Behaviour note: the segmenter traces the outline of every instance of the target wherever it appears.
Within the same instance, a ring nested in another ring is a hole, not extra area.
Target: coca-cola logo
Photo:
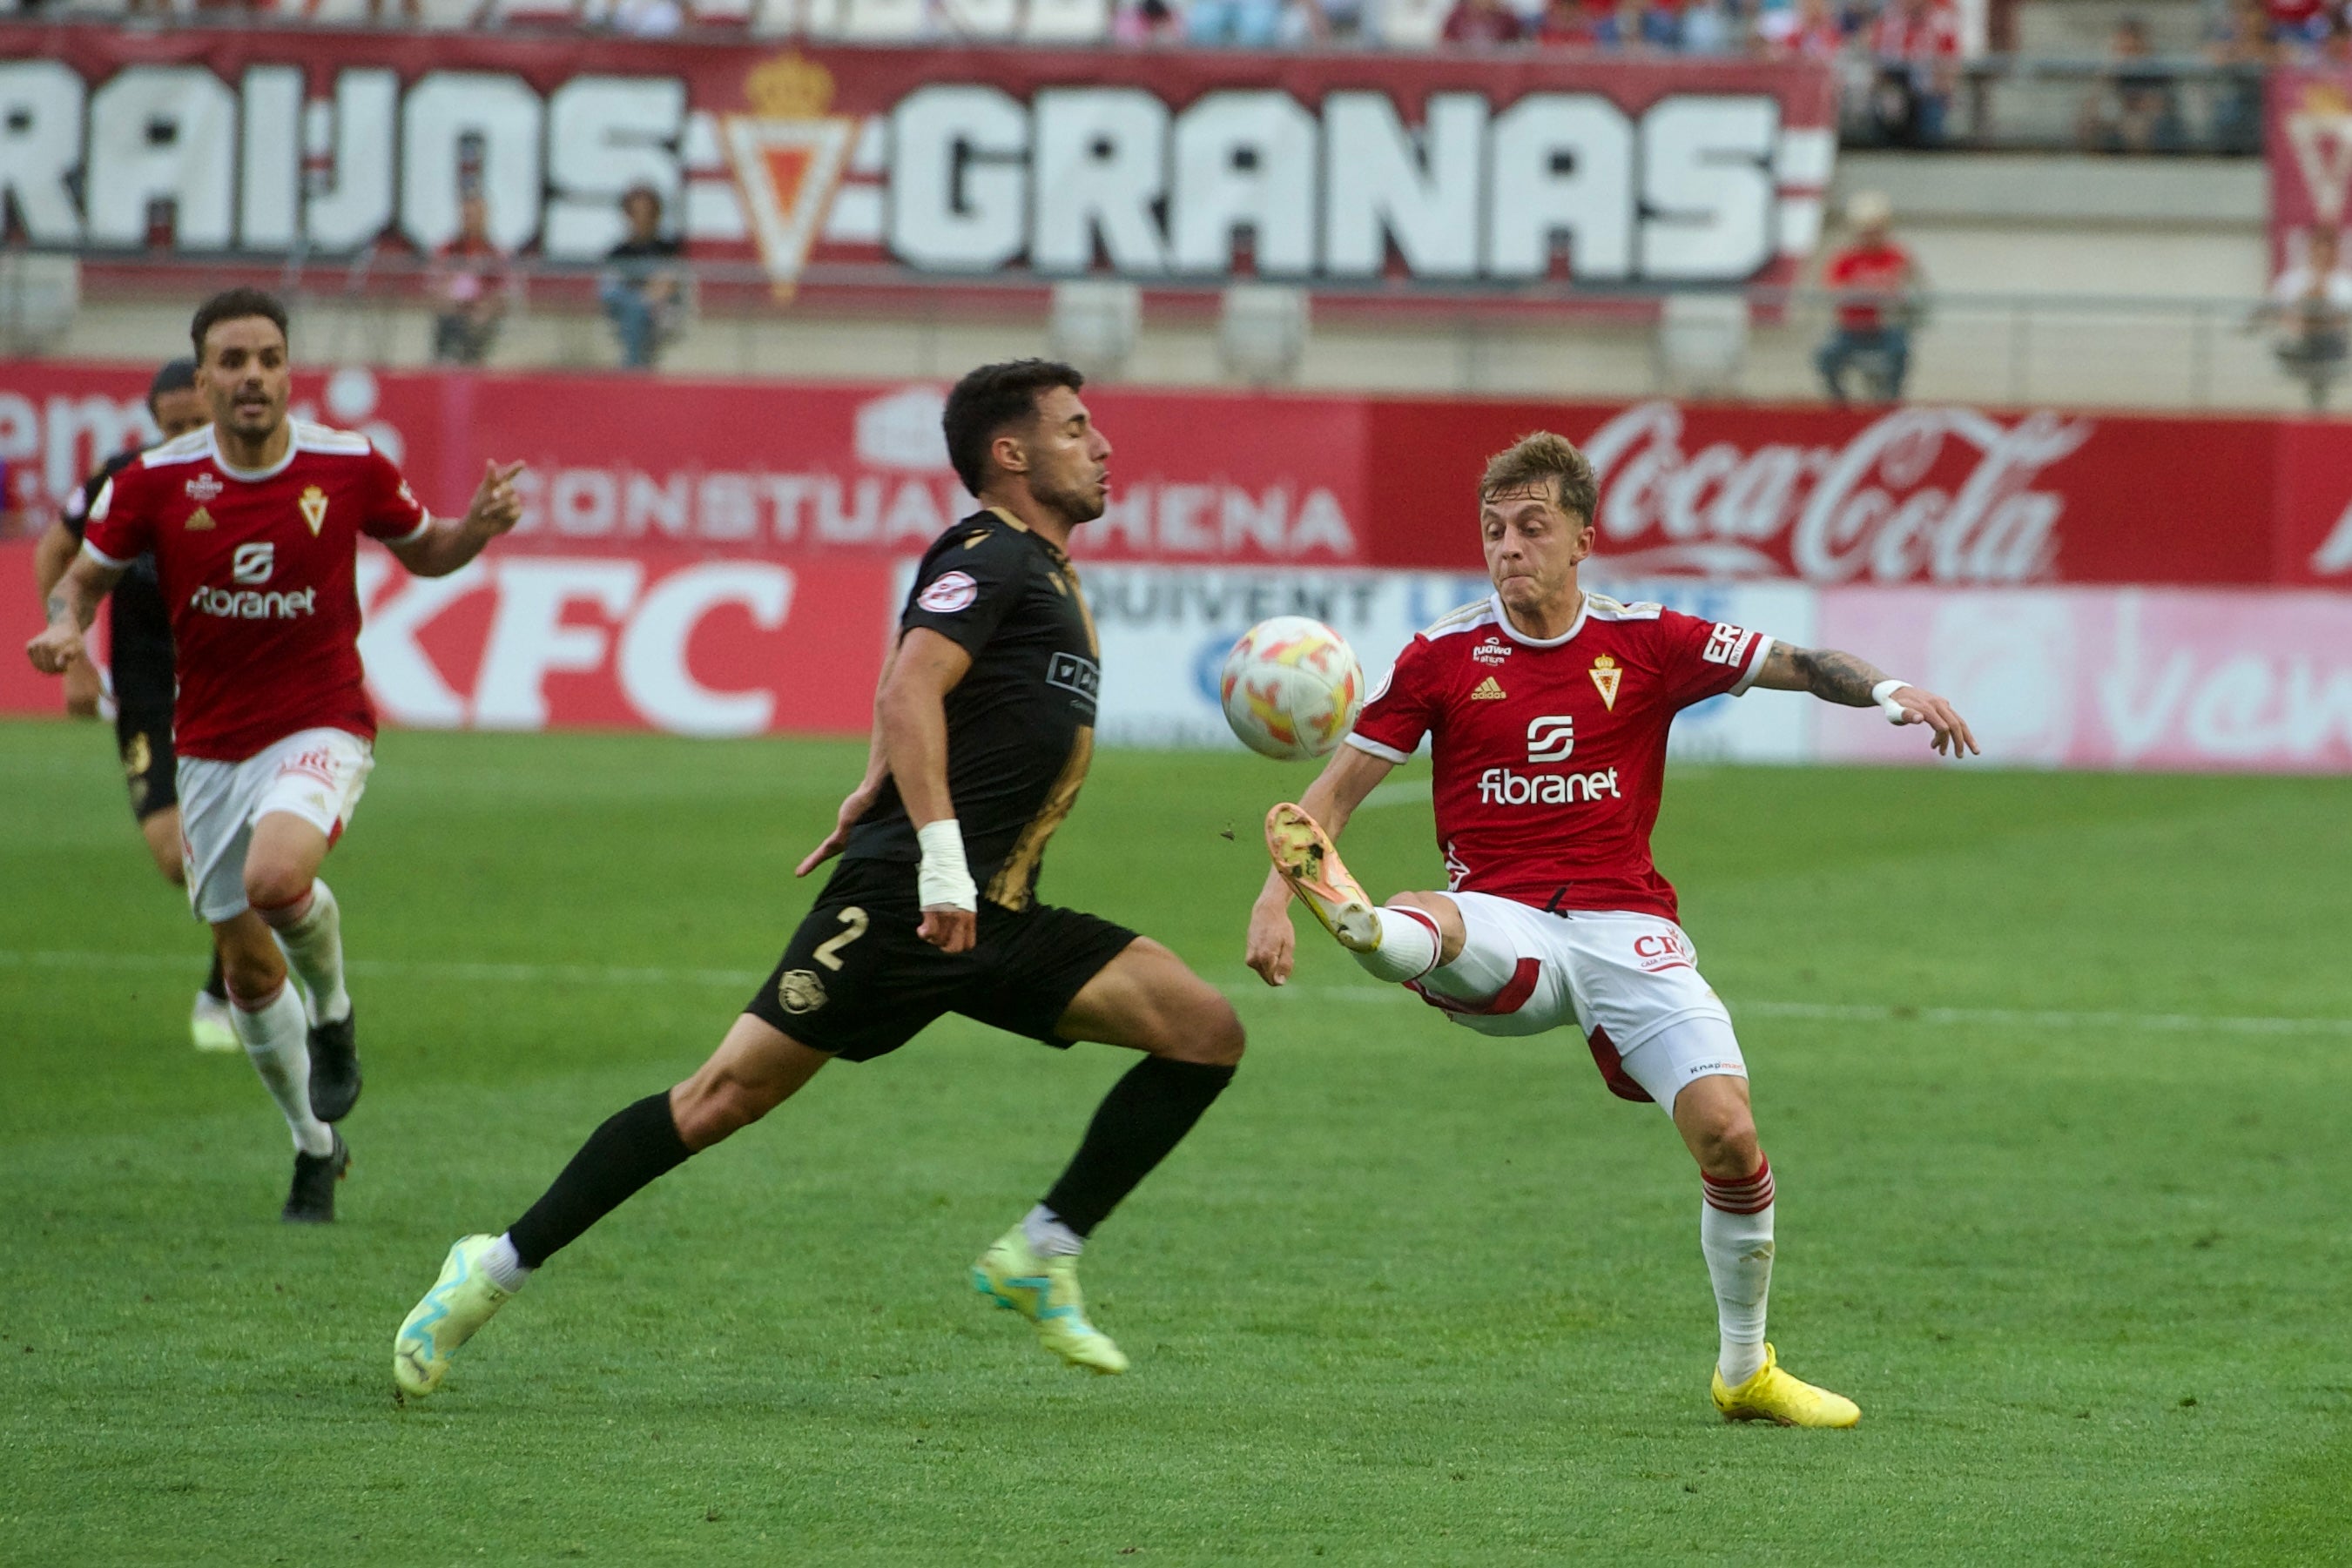
[[[2076,451],[2095,433],[2094,422],[2037,411],[2011,423],[1967,408],[1903,408],[1878,418],[1840,446],[1768,443],[1748,450],[1726,440],[1686,450],[1683,409],[1658,401],[1629,408],[1608,421],[1583,444],[1601,485],[1596,521],[1611,569],[1626,573],[1694,573],[1737,578],[1795,576],[1813,582],[1931,580],[2016,583],[2051,575],[2065,497],[2033,486],[2042,470]]]

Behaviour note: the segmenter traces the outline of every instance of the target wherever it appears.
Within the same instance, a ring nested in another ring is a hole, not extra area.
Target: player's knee
[[[1144,1044],[1150,1054],[1203,1065],[1230,1066],[1239,1063],[1245,1047],[1245,1032],[1236,1011],[1225,998],[1202,984],[1179,1000],[1169,1001],[1154,1011]]]
[[[1695,1155],[1705,1173],[1721,1179],[1737,1179],[1753,1174],[1760,1160],[1759,1141],[1753,1118],[1747,1105],[1732,1102],[1711,1106],[1693,1119],[1687,1134]]]
[[[185,887],[185,870],[183,862],[177,855],[165,855],[158,853],[156,860],[157,869],[165,880],[174,887]]]
[[[223,981],[231,997],[250,1009],[269,1001],[288,980],[284,961],[272,944],[266,950],[238,946],[221,950]]]
[[[306,869],[258,862],[247,866],[244,876],[244,890],[247,902],[264,920],[273,923],[299,915],[299,908],[309,894],[313,879]]]

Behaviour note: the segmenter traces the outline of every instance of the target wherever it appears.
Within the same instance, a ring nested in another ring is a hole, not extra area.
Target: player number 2
[[[817,947],[814,953],[814,961],[831,970],[840,971],[845,961],[838,956],[841,950],[862,936],[868,929],[868,917],[862,908],[852,906],[843,909],[838,917],[845,926],[844,930]]]

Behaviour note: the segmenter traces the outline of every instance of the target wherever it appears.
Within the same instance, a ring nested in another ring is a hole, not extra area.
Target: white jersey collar
[[[1567,632],[1555,638],[1540,639],[1530,636],[1520,631],[1512,621],[1497,591],[1489,595],[1495,620],[1505,634],[1518,644],[1538,649],[1558,647],[1568,643],[1576,637],[1589,618],[1591,596],[1588,592],[1581,595],[1578,614]]]
[[[212,459],[216,467],[231,478],[244,482],[257,482],[270,479],[287,469],[300,448],[299,434],[290,417],[288,422],[289,438],[286,452],[278,462],[263,469],[245,469],[235,466],[226,458],[219,443],[216,426],[206,426]]]

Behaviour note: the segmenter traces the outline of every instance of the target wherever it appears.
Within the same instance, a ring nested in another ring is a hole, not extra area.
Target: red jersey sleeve
[[[1348,743],[1392,762],[1403,762],[1412,755],[1435,722],[1434,702],[1436,650],[1427,636],[1418,634],[1406,646],[1360,712]]]
[[[387,543],[404,543],[422,535],[431,523],[431,514],[418,500],[394,464],[380,451],[372,448],[366,459],[367,472],[364,483],[365,505],[361,527],[368,536]]]
[[[155,526],[152,505],[145,494],[149,487],[141,483],[146,471],[134,464],[109,480],[90,505],[82,532],[84,549],[107,567],[124,568],[153,549]]]
[[[1772,638],[1732,623],[1713,622],[1666,609],[1656,621],[1662,677],[1675,706],[1680,709],[1721,694],[1742,695],[1752,685],[1773,643]]]

